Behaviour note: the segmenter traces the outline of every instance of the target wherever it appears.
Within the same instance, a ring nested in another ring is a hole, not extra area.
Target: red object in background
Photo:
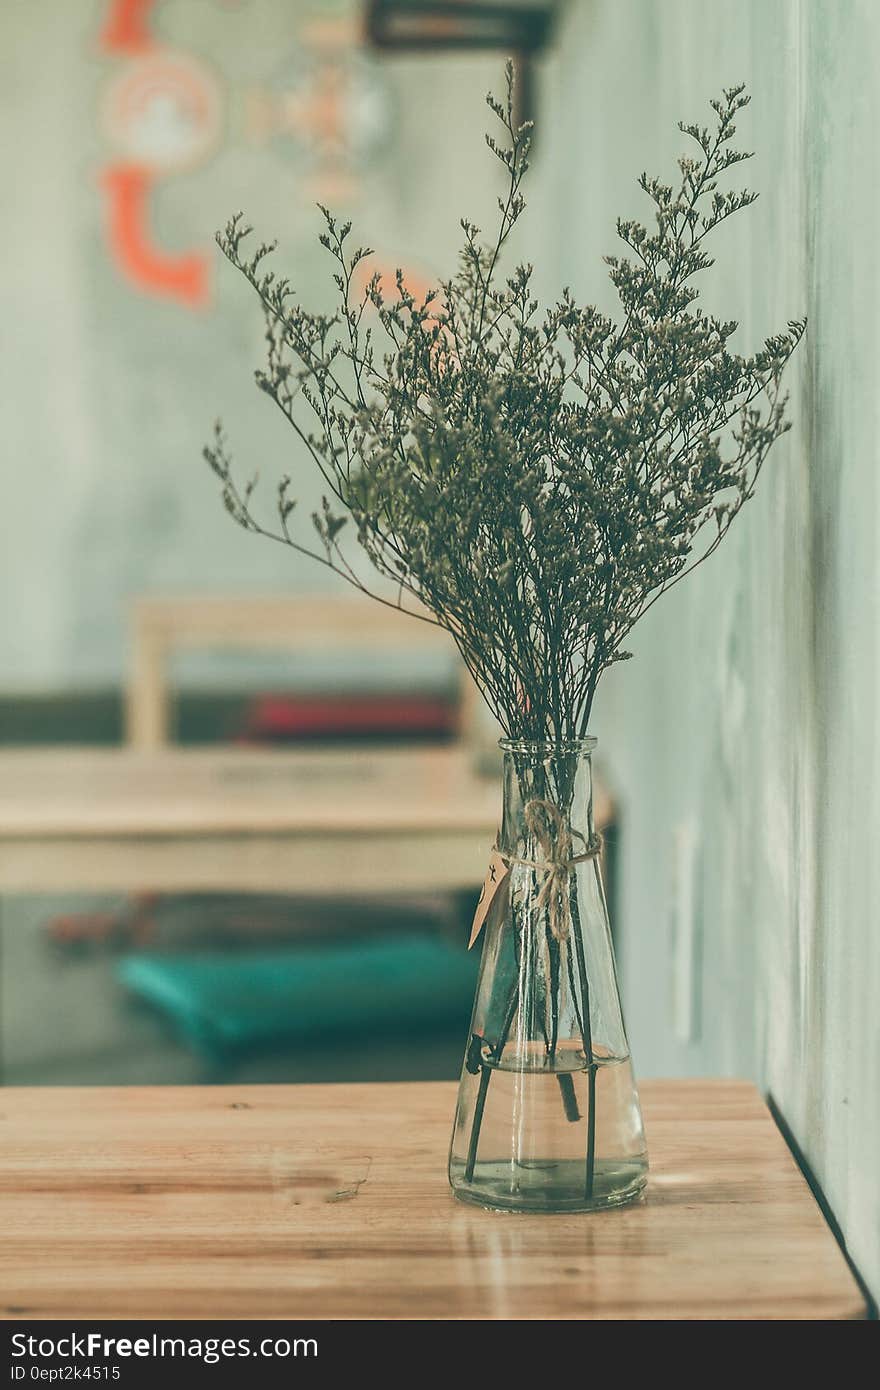
[[[148,206],[153,177],[147,170],[135,166],[119,165],[108,169],[103,180],[109,201],[108,236],[114,258],[122,271],[132,280],[156,293],[178,299],[194,307],[202,307],[208,300],[208,261],[206,256],[192,253],[175,256],[166,254],[151,244],[148,235]]]
[[[111,8],[100,37],[100,44],[103,49],[114,52],[142,53],[152,45],[153,38],[148,25],[155,0],[111,0]]]
[[[458,711],[454,701],[436,695],[298,696],[270,695],[258,697],[249,708],[239,742],[288,742],[316,740],[352,740],[373,738],[409,740],[420,739],[441,741],[454,737],[458,731]]]

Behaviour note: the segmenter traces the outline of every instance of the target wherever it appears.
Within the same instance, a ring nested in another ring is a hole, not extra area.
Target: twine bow
[[[534,906],[540,913],[546,906],[551,934],[560,944],[567,940],[571,922],[571,911],[569,901],[569,879],[577,864],[595,859],[601,851],[602,837],[594,833],[589,840],[578,831],[571,829],[559,808],[550,800],[534,798],[525,804],[523,815],[526,828],[537,843],[543,858],[532,860],[498,851],[508,867],[515,865],[530,868],[545,875]],[[573,854],[575,838],[586,847],[579,854]]]

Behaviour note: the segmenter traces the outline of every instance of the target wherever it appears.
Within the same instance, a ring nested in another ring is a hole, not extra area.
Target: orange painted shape
[[[114,52],[139,53],[152,46],[154,40],[148,25],[155,0],[110,0],[110,11],[100,37],[100,46],[105,50]]]
[[[118,267],[125,276],[147,292],[176,299],[194,308],[204,307],[208,300],[208,258],[199,254],[167,255],[149,242],[149,198],[154,179],[150,172],[135,165],[118,165],[106,171],[103,181],[109,200],[108,238],[112,253]]]

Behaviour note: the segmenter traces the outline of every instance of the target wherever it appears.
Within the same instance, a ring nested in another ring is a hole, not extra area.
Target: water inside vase
[[[643,1131],[629,1057],[596,1056],[591,1072],[582,1051],[570,1048],[550,1059],[538,1048],[513,1044],[496,1061],[486,1048],[479,1073],[471,1077],[470,1095],[460,1105],[449,1175],[457,1197],[483,1205],[515,1210],[581,1210],[619,1204],[631,1200],[646,1183],[647,1165]],[[470,1152],[474,1113],[482,1105],[476,1152]],[[588,1163],[589,1119],[592,1105],[594,1111],[593,1160]]]

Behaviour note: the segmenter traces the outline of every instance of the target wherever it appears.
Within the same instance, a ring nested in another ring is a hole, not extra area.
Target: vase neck
[[[544,852],[561,838],[567,842],[574,840],[573,849],[590,844],[594,839],[591,756],[596,740],[588,739],[575,743],[557,744],[502,741],[504,756],[504,786],[502,823],[499,835],[499,848],[506,854],[534,856],[543,847]]]

